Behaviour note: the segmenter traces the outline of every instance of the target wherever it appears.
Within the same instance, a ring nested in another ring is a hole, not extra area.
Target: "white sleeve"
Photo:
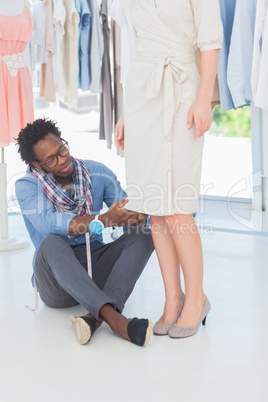
[[[220,15],[220,9],[218,0],[191,0],[192,10],[193,10],[194,22],[197,35],[197,46],[201,51],[217,49],[221,49],[223,38],[223,32],[221,20]]]
[[[265,23],[264,32],[262,40],[262,50],[260,64],[260,69],[257,89],[256,93],[255,104],[258,107],[268,110],[268,99],[267,95],[268,91],[268,7],[266,13],[266,18]]]

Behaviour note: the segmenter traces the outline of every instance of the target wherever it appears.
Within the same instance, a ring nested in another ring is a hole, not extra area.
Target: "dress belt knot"
[[[146,96],[148,100],[158,97],[161,87],[162,82],[163,80],[164,98],[164,130],[165,138],[170,142],[172,137],[171,134],[175,112],[175,105],[178,105],[180,101],[181,91],[181,86],[186,80],[188,75],[186,67],[179,61],[175,58],[167,57],[158,62],[155,66],[146,83]],[[175,100],[175,85],[178,85],[179,90],[178,93],[178,98],[179,99]]]

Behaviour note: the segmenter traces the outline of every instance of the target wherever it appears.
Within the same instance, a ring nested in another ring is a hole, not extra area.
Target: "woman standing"
[[[120,119],[116,127],[116,142],[123,149],[125,145],[126,170],[129,200],[128,209],[150,215],[154,243],[161,270],[165,288],[166,301],[163,314],[154,327],[155,334],[181,338],[194,335],[210,310],[210,304],[203,290],[203,262],[201,241],[192,213],[197,211],[198,203],[204,138],[202,135],[210,128],[212,119],[211,104],[217,68],[218,55],[222,40],[222,30],[218,0],[130,0],[130,11],[137,38],[136,54],[129,73],[126,85],[125,120]],[[195,52],[198,47],[201,52],[201,77],[195,61]],[[185,283],[185,296],[182,291],[180,277],[181,266]]]

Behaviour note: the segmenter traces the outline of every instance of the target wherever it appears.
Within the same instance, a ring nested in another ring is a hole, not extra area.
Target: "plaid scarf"
[[[73,176],[74,198],[72,199],[67,195],[63,188],[54,178],[51,174],[38,170],[32,166],[27,166],[27,171],[29,172],[40,181],[49,199],[52,203],[55,209],[59,212],[71,212],[81,216],[86,215],[91,215],[92,209],[92,195],[91,191],[92,187],[88,170],[84,161],[72,157],[72,160],[74,168]]]

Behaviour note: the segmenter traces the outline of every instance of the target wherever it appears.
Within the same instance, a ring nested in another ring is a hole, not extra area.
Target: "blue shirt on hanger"
[[[252,100],[251,76],[253,54],[255,22],[256,16],[256,0],[236,0],[236,5],[229,55],[228,59],[227,76],[227,82],[231,93],[235,108],[236,108],[251,104]]]
[[[234,104],[232,98],[227,82],[227,74],[228,58],[230,45],[233,26],[234,16],[235,12],[236,0],[219,0],[221,14],[221,18],[223,26],[224,36],[222,47],[219,53],[218,72],[218,77],[220,96],[221,109],[224,111],[234,108]]]
[[[91,17],[91,12],[87,0],[80,0],[80,13],[79,11],[80,18],[79,31],[80,29],[79,44],[79,87],[85,91],[90,89],[91,81],[91,76],[89,54],[90,33]]]

